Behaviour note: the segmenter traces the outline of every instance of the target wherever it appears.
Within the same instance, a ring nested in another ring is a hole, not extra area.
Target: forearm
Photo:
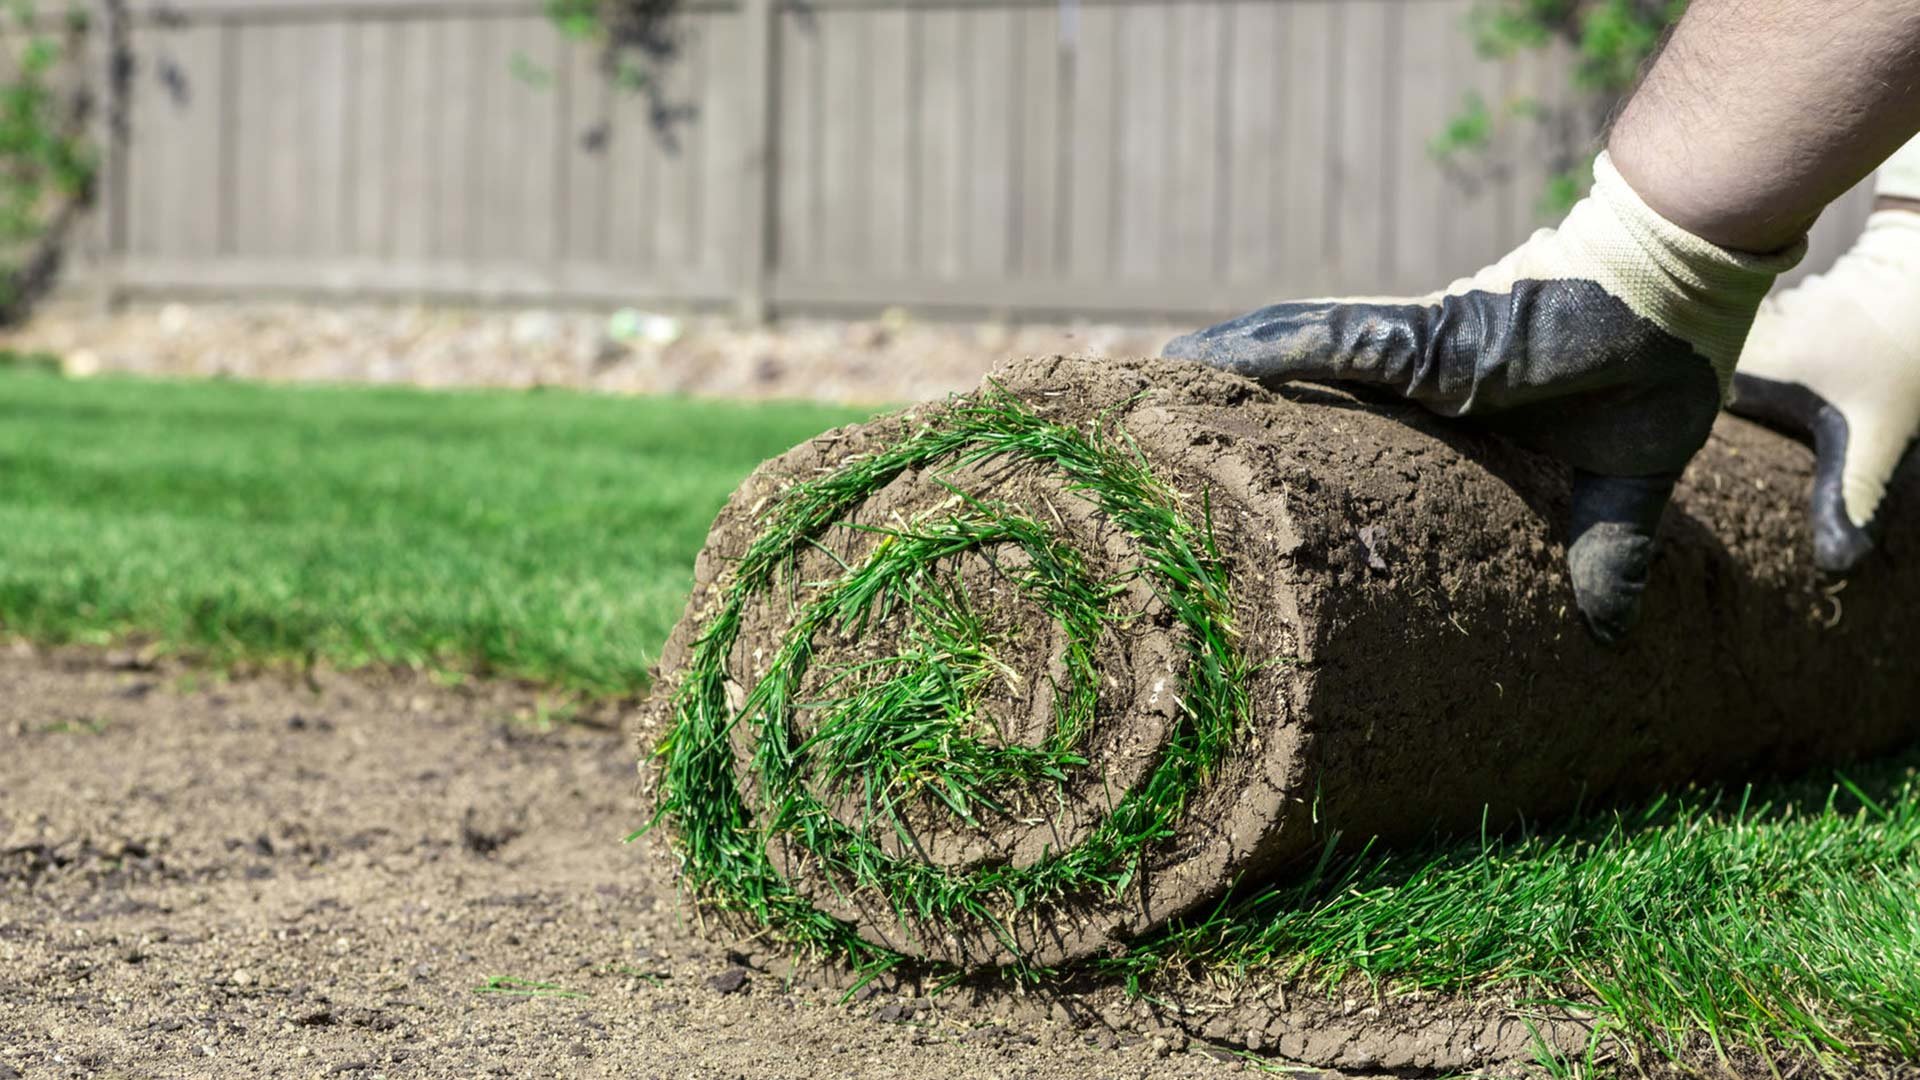
[[[1920,5],[1908,0],[1857,0],[1842,5],[1822,0],[1695,0],[1615,126],[1608,144],[1615,166],[1647,203],[1669,220],[1706,239],[1740,251],[1767,252],[1782,249],[1803,236],[1825,206],[1857,183],[1920,128]]]

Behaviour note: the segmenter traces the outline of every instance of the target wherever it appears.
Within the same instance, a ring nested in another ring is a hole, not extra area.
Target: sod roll
[[[1803,512],[1811,455],[1777,434],[1726,418],[1680,487],[1637,635],[1612,651],[1594,644],[1581,627],[1563,571],[1564,471],[1532,454],[1397,403],[1367,402],[1318,386],[1271,394],[1237,378],[1173,362],[1048,358],[1008,363],[976,394],[826,434],[761,467],[722,510],[698,562],[693,599],[666,648],[644,730],[660,737],[648,766],[658,818],[691,885],[716,906],[791,940],[873,961],[899,954],[954,965],[1057,964],[1112,951],[1244,883],[1285,874],[1328,844],[1505,827],[1606,796],[1746,772],[1795,769],[1882,749],[1916,733],[1920,557],[1897,517],[1882,553],[1844,586],[1814,572]],[[1889,496],[1897,516],[1920,503],[1910,472]]]

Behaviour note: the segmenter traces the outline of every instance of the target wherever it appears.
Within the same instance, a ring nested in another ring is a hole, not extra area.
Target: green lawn
[[[570,689],[618,693],[637,689],[689,586],[691,561],[721,500],[758,461],[859,413],[845,409],[576,396],[63,379],[0,369],[0,629],[43,641],[106,641],[134,635],[219,661],[316,658],[338,666],[383,662],[522,676]],[[1753,792],[1704,792],[1526,837],[1329,862],[1318,875],[1250,898],[1104,963],[1149,991],[1164,971],[1192,968],[1326,985],[1376,984],[1579,998],[1655,1053],[1703,1063],[1753,1047],[1843,1072],[1859,1062],[1920,1056],[1920,796],[1911,755],[1861,766],[1839,787],[1830,773]]]
[[[1369,853],[1330,860],[1315,873],[1198,917],[1108,965],[1149,985],[1165,969],[1208,970],[1217,978],[1304,983],[1350,992],[1354,983],[1445,991],[1492,986],[1538,1003],[1567,1002],[1596,1011],[1605,1027],[1649,1049],[1647,1065],[1665,1057],[1719,1076],[1725,1058],[1746,1063],[1735,1075],[1768,1076],[1765,1064],[1814,1066],[1832,1075],[1913,1076],[1920,1044],[1920,747],[1890,758],[1760,788],[1701,791],[1559,825],[1546,833],[1413,851]]]
[[[724,498],[758,462],[830,427],[863,418],[857,410],[801,404],[758,405],[535,392],[429,393],[406,389],[296,388],[213,382],[77,381],[0,370],[0,629],[39,640],[102,642],[133,635],[216,660],[316,658],[345,668],[376,662],[514,675],[601,693],[638,690],[690,587],[692,559]]]

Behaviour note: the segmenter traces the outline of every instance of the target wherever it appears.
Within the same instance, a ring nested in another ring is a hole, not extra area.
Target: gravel
[[[606,312],[406,306],[175,302],[130,305],[104,318],[74,309],[47,309],[27,324],[0,336],[0,348],[55,354],[69,375],[119,374],[414,385],[428,387],[554,387],[631,394],[682,394],[754,399],[803,398],[854,404],[879,404],[930,399],[973,388],[994,362],[1011,355],[1070,353],[1136,355],[1153,353],[1180,328],[1093,324],[1020,326],[920,322],[898,309],[864,321],[794,320],[763,327],[741,327],[715,316],[678,316],[627,309]]]

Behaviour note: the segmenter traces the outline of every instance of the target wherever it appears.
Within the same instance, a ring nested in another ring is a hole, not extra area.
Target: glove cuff
[[[1594,164],[1595,181],[1586,216],[1577,206],[1561,233],[1576,232],[1605,279],[1600,282],[1638,314],[1689,343],[1712,363],[1725,394],[1755,313],[1777,276],[1799,264],[1808,247],[1804,238],[1780,252],[1754,255],[1721,247],[1670,222],[1646,204],[1612,165],[1609,155],[1603,152]]]

